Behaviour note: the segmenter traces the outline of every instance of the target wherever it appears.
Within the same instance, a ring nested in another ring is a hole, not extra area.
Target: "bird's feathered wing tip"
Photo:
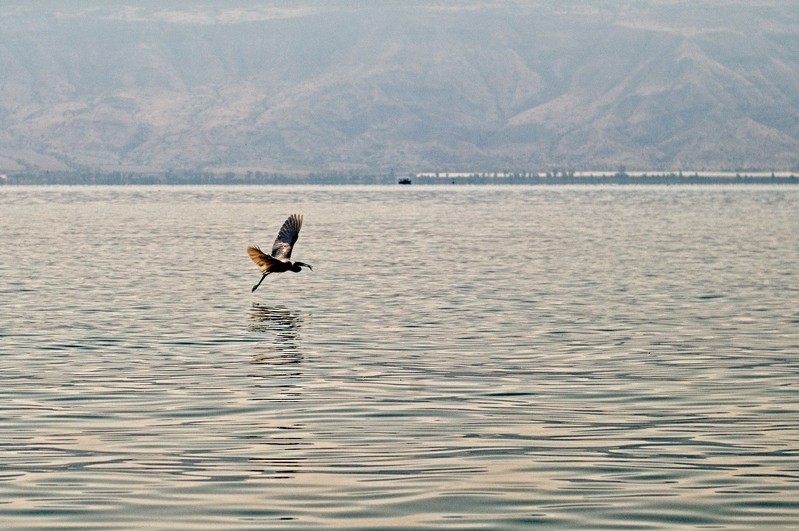
[[[272,270],[273,265],[276,260],[272,257],[264,253],[256,246],[248,246],[247,252],[252,261],[258,266],[263,274]]]
[[[271,252],[272,257],[282,260],[290,259],[293,246],[296,242],[303,222],[303,216],[300,214],[292,214],[283,224],[273,245]]]

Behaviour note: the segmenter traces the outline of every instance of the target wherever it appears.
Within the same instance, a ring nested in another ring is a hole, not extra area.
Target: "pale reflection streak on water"
[[[11,527],[81,526],[128,527],[146,523],[177,527],[519,527],[531,525],[559,528],[789,527],[799,519],[799,443],[798,326],[799,192],[795,187],[381,188],[5,188],[0,188],[3,252],[0,257],[0,371],[0,519]],[[259,275],[243,251],[248,243],[270,244],[283,218],[296,210],[307,217],[294,257],[312,264],[315,271],[270,276],[254,295],[249,290]]]

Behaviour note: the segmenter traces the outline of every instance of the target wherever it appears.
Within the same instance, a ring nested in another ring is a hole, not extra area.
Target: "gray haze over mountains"
[[[226,170],[243,171],[510,171],[555,168],[590,169],[799,169],[799,1],[701,0],[466,2],[441,1],[125,2],[101,2],[3,2],[0,6],[0,172],[89,170],[102,171]]]

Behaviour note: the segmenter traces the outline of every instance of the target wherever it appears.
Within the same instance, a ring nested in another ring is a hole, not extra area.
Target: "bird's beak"
[[[306,265],[312,272],[313,270],[313,269],[311,265],[307,264]]]

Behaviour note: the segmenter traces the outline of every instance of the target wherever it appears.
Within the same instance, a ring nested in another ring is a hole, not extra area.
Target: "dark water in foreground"
[[[0,519],[5,527],[320,528],[325,526],[419,528],[792,528],[799,516],[799,187],[462,187],[20,188],[0,187]],[[254,295],[249,289],[260,277],[243,250],[249,242],[269,247],[282,221],[292,212],[305,213],[305,224],[293,257],[312,264],[315,271],[269,277]]]

